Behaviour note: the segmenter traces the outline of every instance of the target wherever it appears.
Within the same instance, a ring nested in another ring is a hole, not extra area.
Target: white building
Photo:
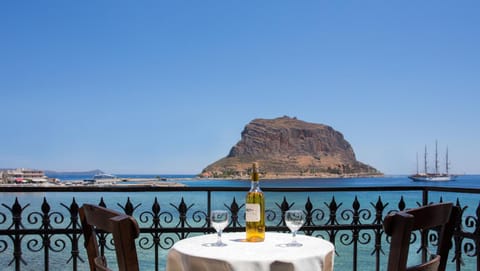
[[[32,169],[20,168],[15,169],[11,169],[0,171],[0,179],[2,183],[43,183],[48,181],[48,178],[45,176],[44,171],[40,170]]]

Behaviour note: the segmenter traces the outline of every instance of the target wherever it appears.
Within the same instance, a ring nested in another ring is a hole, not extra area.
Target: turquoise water
[[[410,180],[407,176],[403,175],[404,176],[392,176],[369,178],[370,177],[360,178],[337,178],[315,179],[297,179],[261,180],[262,187],[364,187],[387,186],[423,186],[450,187],[473,188],[480,188],[480,175],[459,175],[455,181],[445,182],[415,182]],[[210,186],[215,185],[232,187],[241,186],[239,187],[249,186],[249,181],[241,180],[182,180],[180,177],[179,182],[183,183],[190,186]]]
[[[85,202],[98,203],[102,197],[110,208],[121,210],[119,206],[124,206],[128,197],[136,209],[134,213],[136,217],[143,212],[151,211],[151,207],[156,197],[160,205],[162,212],[175,212],[175,207],[170,204],[178,205],[183,197],[189,209],[189,216],[196,212],[204,212],[208,205],[205,192],[184,192],[84,192],[0,193],[0,203],[11,206],[16,198],[25,209],[24,213],[40,212],[42,203],[45,197],[52,210],[63,214],[65,219],[56,221],[54,216],[50,219],[54,228],[66,228],[69,223],[69,217],[63,204],[69,207],[74,197],[78,206]],[[370,223],[374,218],[374,210],[371,204],[375,204],[380,196],[382,201],[389,204],[384,212],[398,209],[398,203],[403,196],[408,208],[417,207],[417,202],[421,202],[421,192],[417,191],[400,192],[388,191],[378,192],[266,192],[267,209],[279,212],[279,206],[285,196],[292,208],[303,209],[308,196],[315,208],[324,211],[325,217],[315,222],[319,224],[326,223],[328,218],[328,210],[326,206],[334,197],[337,204],[342,204],[338,211],[339,224],[348,223],[348,219],[343,219],[340,214],[352,209],[353,201],[357,198],[362,208],[371,212],[371,216],[363,219],[365,223]],[[425,185],[436,186],[474,188],[480,188],[480,176],[467,175],[458,177],[456,181],[444,183],[419,183],[410,181],[406,176],[393,176],[378,178],[320,179],[276,180],[261,180],[261,187],[326,187],[330,188],[339,187],[417,186]],[[463,206],[469,206],[465,211],[464,217],[469,216],[475,216],[475,209],[479,204],[479,194],[461,194],[441,192],[430,192],[430,201],[435,202],[442,201],[458,201]],[[206,187],[210,186],[243,187],[246,191],[250,185],[248,181],[230,180],[191,180],[189,175],[176,176],[175,180],[190,186]],[[351,270],[352,252],[352,246],[345,246],[338,242],[340,233],[337,237],[335,265],[335,270]],[[223,208],[230,205],[234,197],[239,205],[243,204],[244,191],[236,192],[217,192],[212,194],[212,208]],[[22,270],[39,270],[39,266],[43,266],[43,250],[33,253],[27,249],[28,238],[34,240],[39,238],[26,237],[24,242],[23,256],[28,265],[22,267]],[[365,245],[359,245],[359,270],[374,270],[374,258],[371,254],[374,246],[373,240]],[[61,252],[50,251],[50,269],[72,270],[65,260],[70,252],[67,241],[67,247]],[[142,270],[152,270],[153,260],[151,251],[139,248],[138,252],[142,265]],[[7,263],[12,259],[12,251],[8,249],[0,254],[0,262]],[[461,270],[475,270],[473,258],[465,257],[465,265]],[[38,228],[40,222],[31,224],[26,216],[23,218],[25,228]],[[143,178],[155,177],[157,175],[120,175],[120,177]],[[5,221],[0,224],[0,229],[6,229],[12,221]],[[140,225],[148,226],[152,221],[138,219]],[[161,263],[163,271],[166,254],[165,250],[161,255]],[[8,209],[4,205],[0,207],[0,213],[9,214]],[[79,263],[79,270],[87,270],[86,264]],[[268,224],[274,225],[279,223],[279,216]],[[197,222],[190,220],[191,225],[201,225],[203,221]],[[8,243],[11,249],[11,240],[2,237],[4,241]],[[81,247],[80,257],[87,259]],[[386,256],[383,256],[381,265],[385,266]],[[1,270],[14,270],[12,266]],[[474,231],[466,227],[465,231]],[[51,246],[55,246],[53,239]]]
[[[371,178],[337,178],[313,179],[262,180],[262,186],[267,187],[355,187],[390,186],[422,186],[427,185],[431,186],[452,187],[475,188],[480,188],[480,175],[459,175],[455,181],[445,182],[413,182],[405,175],[400,175],[396,176],[390,176]],[[240,187],[249,186],[249,181],[241,180],[222,180],[194,179],[195,175],[180,174],[174,175],[152,174],[117,174],[118,178],[155,178],[159,176],[169,179],[169,181],[175,181],[183,183],[190,186],[210,186],[214,185],[232,187]],[[56,177],[63,181],[75,180],[92,179],[92,175],[57,175],[48,177]]]

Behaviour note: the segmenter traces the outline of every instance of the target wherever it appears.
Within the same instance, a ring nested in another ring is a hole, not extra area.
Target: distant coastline
[[[260,180],[284,180],[305,179],[332,179],[355,178],[369,178],[384,177],[384,174],[355,173],[349,174],[339,174],[319,173],[321,174],[309,175],[292,175],[272,174],[268,174],[260,175]],[[235,175],[235,176],[210,177],[203,177],[199,176],[194,179],[205,180],[250,180],[250,176],[246,175],[242,176]]]
[[[98,174],[103,174],[104,171],[98,169],[86,171],[68,172],[45,170],[45,178],[49,181],[43,182],[13,182],[0,184],[0,190],[5,191],[33,191],[45,189],[60,191],[79,191],[92,189],[96,191],[106,190],[119,191],[123,189],[133,190],[131,189],[146,190],[164,187],[182,187],[187,186],[181,181],[212,181],[214,186],[215,181],[229,180],[250,181],[250,175],[237,176],[230,176],[202,177],[201,175],[187,174],[170,175],[156,174],[125,174],[111,175],[113,178],[99,180],[92,178]],[[260,176],[261,181],[285,181],[300,180],[331,179],[360,178],[382,177],[384,175],[372,174],[361,174],[357,173],[351,174],[339,174],[323,173],[296,175],[280,174],[264,174]]]
[[[118,191],[122,189],[145,191],[145,190],[157,187],[183,187],[186,185],[172,181],[162,181],[154,179],[136,178],[130,178],[126,179],[120,179],[117,181],[110,181],[91,183],[85,180],[72,180],[60,182],[37,183],[28,183],[16,184],[12,183],[4,184],[0,184],[0,192],[21,192],[50,190],[53,191],[83,191],[81,190],[89,191],[93,190],[102,191],[109,191],[107,190]]]
[[[161,178],[144,177],[136,178],[119,176],[117,179],[111,180],[99,181],[92,183],[84,179],[73,179],[62,181],[43,183],[27,183],[17,184],[13,183],[5,184],[0,184],[0,191],[5,192],[42,191],[46,189],[50,191],[109,191],[136,190],[140,191],[151,190],[173,187],[187,187],[179,181],[213,181],[236,180],[250,182],[250,176],[240,177],[231,177],[203,178],[196,175],[177,175],[180,177],[175,177],[175,175],[171,175],[171,178]],[[335,179],[356,178],[362,177],[366,178],[383,177],[378,175],[373,175],[351,174],[339,176],[340,175],[327,175],[323,174],[322,176],[317,176],[270,175],[262,176],[260,180],[265,182],[272,181],[283,181],[288,182],[296,179],[301,180]],[[80,174],[76,176],[84,176]],[[74,174],[68,176],[75,176]],[[61,177],[62,175],[57,176]]]
[[[141,182],[156,181],[163,180],[161,181],[189,180],[250,180],[250,175],[236,175],[212,177],[205,177],[200,174],[120,174],[115,174],[117,177],[117,182]],[[304,174],[300,175],[278,174],[267,173],[259,175],[262,180],[279,180],[286,179],[284,180],[298,179],[316,179],[347,178],[370,177],[381,177],[385,175],[381,173],[374,174],[370,173],[344,173],[346,174],[328,173]],[[88,179],[97,174],[106,173],[103,171],[98,169],[87,171],[69,172],[53,171],[45,170],[45,174],[50,178],[58,178],[62,181],[79,182]],[[65,175],[69,178],[64,179]]]

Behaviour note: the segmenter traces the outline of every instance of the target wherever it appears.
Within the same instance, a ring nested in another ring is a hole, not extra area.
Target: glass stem
[[[223,242],[221,240],[222,230],[218,230],[220,231],[217,231],[217,244],[221,244]]]
[[[296,231],[292,231],[292,243],[296,243]]]

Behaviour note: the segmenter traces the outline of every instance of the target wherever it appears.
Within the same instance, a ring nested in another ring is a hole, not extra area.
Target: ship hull
[[[455,180],[456,176],[452,175],[413,175],[408,177],[413,181],[426,182],[442,182],[451,181]]]

